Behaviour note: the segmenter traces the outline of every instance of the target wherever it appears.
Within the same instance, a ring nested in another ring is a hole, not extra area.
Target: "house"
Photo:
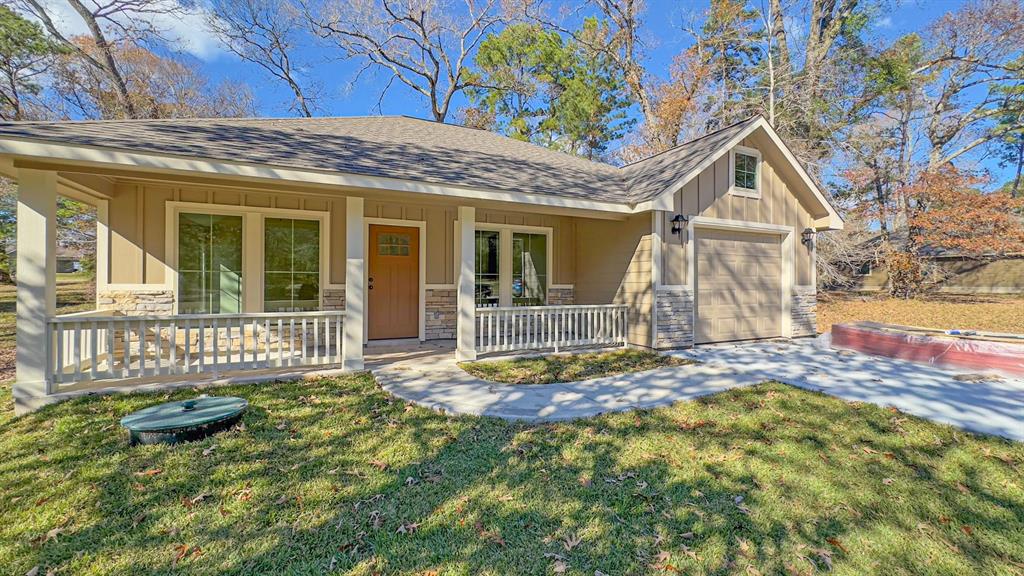
[[[470,359],[483,352],[623,343],[663,350],[708,342],[814,334],[815,299],[814,232],[841,228],[843,221],[766,120],[756,116],[624,168],[593,162],[479,130],[402,117],[359,118],[154,120],[0,124],[0,171],[18,181],[18,344],[16,406],[23,411],[85,387],[160,378],[181,380],[243,372],[249,374],[331,365],[360,370],[368,341],[454,339],[457,358]],[[70,316],[54,315],[55,199],[60,194],[95,205],[97,212],[97,310]]]
[[[63,246],[58,246],[56,250],[55,263],[57,273],[62,274],[68,274],[82,271],[82,261],[83,255],[81,249],[74,248]],[[7,252],[8,261],[12,263],[11,271],[13,276],[16,272],[17,251],[15,247]]]
[[[1024,254],[992,254],[981,256],[967,255],[957,251],[927,245],[919,254],[928,264],[926,270],[938,277],[935,288],[938,292],[954,294],[1024,294]],[[889,276],[884,262],[876,258],[863,261],[851,276],[849,284],[838,288],[858,292],[889,291]],[[876,251],[883,241],[879,235],[865,242],[866,251]],[[889,241],[901,245],[906,242],[906,233],[895,233],[890,235]]]

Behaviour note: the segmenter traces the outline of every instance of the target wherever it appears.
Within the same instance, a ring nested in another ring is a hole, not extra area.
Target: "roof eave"
[[[362,174],[222,160],[213,158],[142,152],[98,146],[59,144],[51,141],[7,136],[0,139],[0,154],[20,158],[66,163],[72,165],[100,166],[174,174],[197,174],[246,179],[269,180],[429,194],[443,196],[619,214],[626,215],[642,211],[626,202],[599,201],[494,189],[494,190]]]

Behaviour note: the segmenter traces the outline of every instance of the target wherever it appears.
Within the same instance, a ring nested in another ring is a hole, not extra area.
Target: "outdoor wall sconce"
[[[802,243],[811,248],[813,245],[815,234],[814,230],[810,228],[806,228],[801,234],[801,239]]]
[[[683,227],[683,223],[688,222],[688,217],[682,214],[675,214],[671,220],[672,225],[671,230],[671,234],[681,234]]]

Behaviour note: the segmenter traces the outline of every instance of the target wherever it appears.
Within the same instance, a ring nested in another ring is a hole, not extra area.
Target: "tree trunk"
[[[1011,198],[1017,198],[1020,193],[1021,182],[1022,178],[1022,168],[1024,168],[1024,133],[1018,139],[1016,170],[1014,182],[1011,188]]]
[[[111,47],[93,14],[78,0],[67,0],[87,25],[98,49],[102,56],[102,66],[113,85],[125,115],[129,118],[137,118],[138,114],[132,101],[125,81],[116,64]]]

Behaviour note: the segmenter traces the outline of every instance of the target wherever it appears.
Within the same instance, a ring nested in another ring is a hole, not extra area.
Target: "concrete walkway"
[[[740,375],[762,380],[771,379],[808,389],[827,393],[847,400],[867,402],[882,406],[893,406],[907,413],[970,430],[1024,441],[1024,379],[995,377],[978,381],[968,381],[965,371],[952,371],[924,364],[830,349],[827,335],[816,340],[808,339],[740,344],[703,346],[672,354],[701,361],[712,367],[728,367]]]
[[[619,376],[614,376],[579,382],[541,385],[512,385],[492,383],[473,377],[457,366],[450,350],[439,350],[432,354],[416,353],[414,358],[375,362],[370,369],[384,390],[403,399],[446,413],[494,416],[512,420],[541,421],[569,420],[608,412],[660,406],[759,382],[764,379],[754,375],[741,375],[722,367],[697,365],[667,368]]]
[[[1007,378],[974,382],[957,380],[957,373],[920,364],[828,349],[827,342],[805,340],[705,346],[672,354],[699,360],[704,364],[669,368],[573,383],[516,386],[486,382],[469,375],[456,365],[451,349],[423,347],[408,355],[383,356],[368,363],[379,384],[391,394],[427,407],[449,413],[483,415],[531,421],[550,421],[580,418],[608,412],[665,405],[768,380],[775,380],[848,399],[895,407],[912,414],[966,429],[1024,441],[1024,380]]]

